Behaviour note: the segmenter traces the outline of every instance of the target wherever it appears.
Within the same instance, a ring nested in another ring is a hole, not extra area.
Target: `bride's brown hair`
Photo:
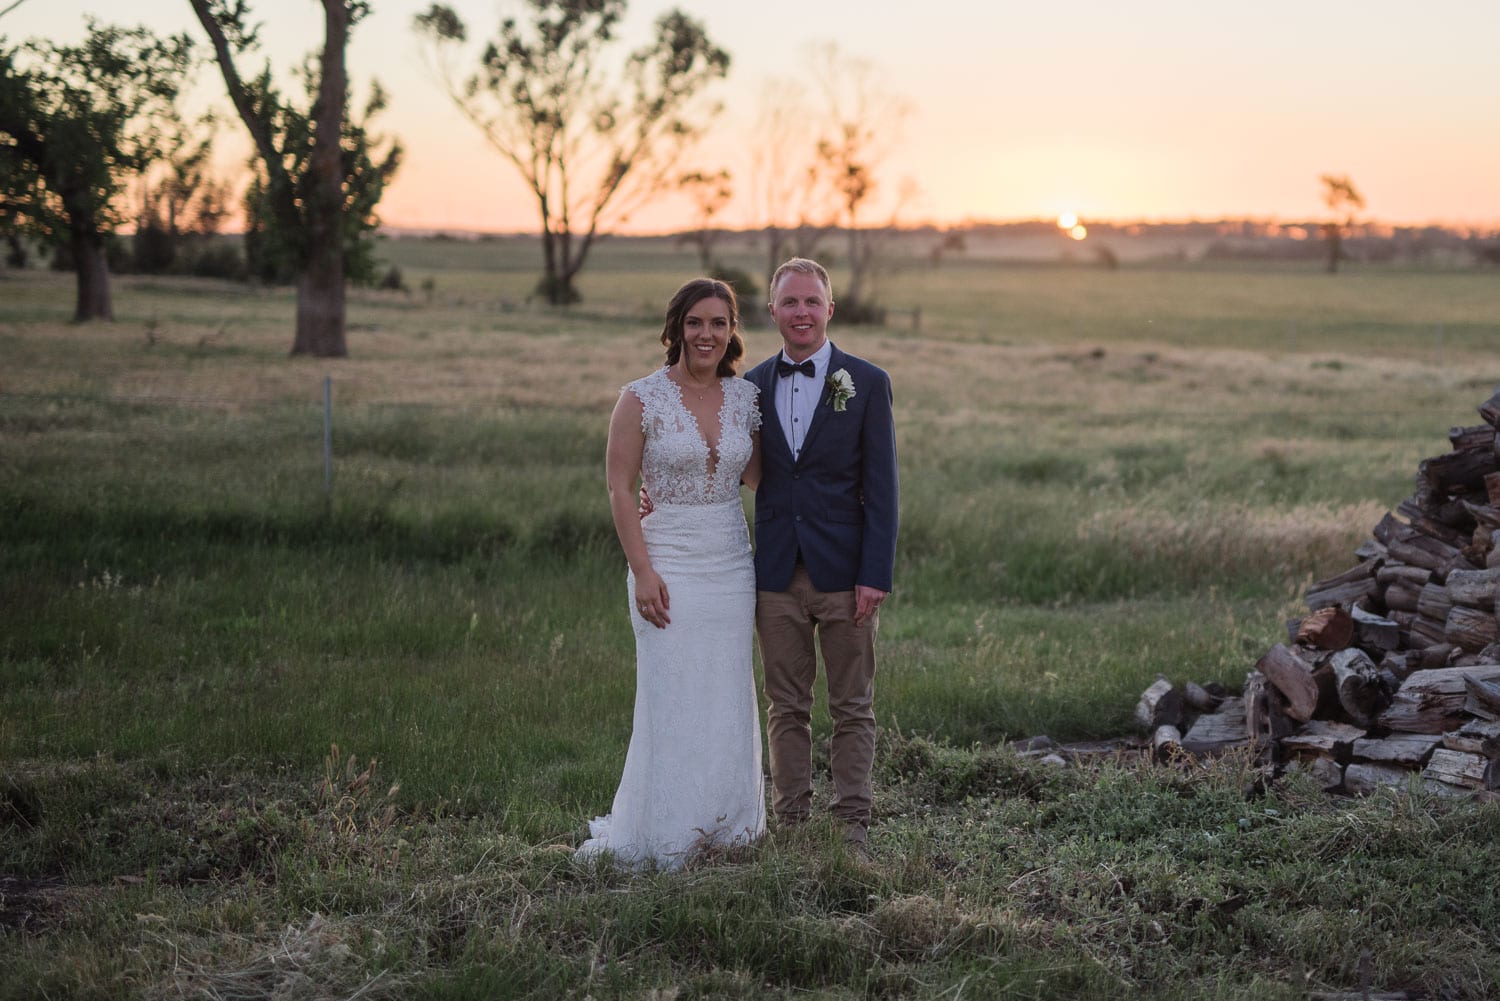
[[[680,287],[669,303],[660,340],[666,348],[666,365],[674,365],[681,357],[686,316],[689,310],[704,299],[714,297],[724,301],[729,307],[730,334],[725,353],[718,366],[716,375],[720,377],[732,376],[737,372],[739,360],[744,356],[745,346],[739,328],[739,313],[737,299],[732,287],[720,280],[709,278],[692,279]]]

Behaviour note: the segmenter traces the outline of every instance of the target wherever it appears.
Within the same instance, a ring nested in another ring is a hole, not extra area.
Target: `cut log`
[[[1152,740],[1152,748],[1153,760],[1159,764],[1168,763],[1182,753],[1182,734],[1175,725],[1163,725],[1156,728]]]
[[[1355,621],[1350,612],[1337,605],[1319,608],[1301,622],[1294,639],[1295,642],[1323,650],[1338,650],[1348,646],[1354,637]]]
[[[1435,619],[1419,614],[1412,621],[1410,629],[1411,645],[1424,648],[1441,644],[1451,645],[1451,641],[1447,635],[1445,620]]]
[[[1425,670],[1442,668],[1446,666],[1455,648],[1450,644],[1443,642],[1424,647],[1419,650],[1419,668]]]
[[[1384,592],[1384,602],[1388,610],[1417,613],[1422,585],[1413,585],[1404,581],[1398,581],[1389,585]]]
[[[1390,672],[1402,681],[1410,674],[1419,667],[1420,653],[1411,651],[1388,652],[1382,659],[1380,665],[1382,669]]]
[[[1355,557],[1362,561],[1373,559],[1384,561],[1388,555],[1388,551],[1382,543],[1372,538],[1364,541],[1354,552]]]
[[[1438,540],[1414,534],[1409,539],[1392,541],[1388,548],[1392,558],[1402,563],[1435,571],[1442,569],[1459,554],[1457,549]]]
[[[1495,771],[1494,762],[1482,755],[1442,748],[1438,748],[1433,753],[1422,773],[1424,778],[1468,789],[1494,789]]]
[[[1304,722],[1312,718],[1319,702],[1319,686],[1313,675],[1313,667],[1286,646],[1277,643],[1256,663],[1256,668],[1285,698],[1287,715],[1296,720]]]
[[[1244,698],[1231,696],[1224,699],[1216,713],[1201,715],[1182,738],[1182,748],[1193,755],[1212,755],[1234,748],[1247,746],[1249,742],[1246,732],[1246,715]]]
[[[1487,612],[1461,605],[1454,605],[1448,615],[1444,630],[1444,639],[1465,651],[1475,652],[1500,639],[1500,623],[1493,612]]]
[[[1399,538],[1404,538],[1405,533],[1411,532],[1409,528],[1396,518],[1393,513],[1388,511],[1377,524],[1372,531],[1373,537],[1384,546],[1390,547],[1391,542]]]
[[[1343,763],[1349,760],[1354,743],[1366,736],[1366,730],[1362,727],[1337,722],[1321,720],[1312,720],[1298,727],[1296,731],[1282,739],[1281,744],[1285,750],[1303,756],[1331,757]]]
[[[1485,682],[1500,683],[1500,664],[1487,667],[1421,669],[1408,676],[1394,697],[1391,706],[1379,716],[1378,725],[1390,731],[1437,734],[1458,728],[1469,718],[1463,706],[1469,694],[1463,677],[1467,674]]]
[[[1438,735],[1426,734],[1401,734],[1397,733],[1382,739],[1365,738],[1354,741],[1351,751],[1354,761],[1402,766],[1408,768],[1419,768],[1425,765],[1434,750],[1443,744],[1444,738]]]
[[[1401,767],[1385,764],[1355,762],[1350,764],[1344,769],[1343,782],[1345,791],[1351,795],[1358,796],[1370,795],[1383,788],[1397,788],[1406,786],[1416,773]]]
[[[1471,720],[1457,730],[1446,733],[1441,738],[1443,746],[1453,750],[1477,754],[1492,758],[1500,756],[1500,721],[1486,720]]]
[[[1485,570],[1455,570],[1449,574],[1445,587],[1452,602],[1476,608],[1491,609],[1495,607],[1497,590],[1500,590],[1500,569],[1487,569]]]
[[[1320,589],[1315,586],[1307,592],[1306,601],[1309,608],[1315,611],[1324,608],[1341,605],[1347,606],[1378,593],[1379,586],[1373,575],[1357,580],[1336,584]]]
[[[1496,393],[1478,407],[1479,416],[1488,424],[1494,427],[1500,427],[1500,388],[1497,388]]]
[[[1496,506],[1493,502],[1486,504],[1477,503],[1465,500],[1463,503],[1466,509],[1479,526],[1484,526],[1493,529],[1500,528],[1500,506]],[[1492,474],[1491,478],[1486,476],[1487,485],[1492,480],[1500,486],[1500,474]]]
[[[1224,694],[1215,692],[1190,680],[1183,687],[1183,698],[1187,706],[1200,713],[1210,713],[1216,711],[1223,700]]]
[[[1135,714],[1137,720],[1145,729],[1152,730],[1165,725],[1176,727],[1183,720],[1183,703],[1182,696],[1166,678],[1158,678],[1141,696],[1136,707]]]
[[[1315,757],[1296,759],[1288,763],[1286,768],[1287,772],[1300,772],[1308,774],[1324,791],[1334,791],[1344,783],[1344,765],[1331,758]]]
[[[1483,678],[1478,675],[1465,672],[1462,676],[1466,692],[1464,707],[1465,711],[1482,719],[1491,721],[1500,720],[1500,684]]]
[[[1452,451],[1443,455],[1427,459],[1419,463],[1418,472],[1436,491],[1452,495],[1466,491],[1484,489],[1484,476],[1500,470],[1492,441],[1480,447],[1468,447]]]
[[[1432,571],[1428,568],[1388,562],[1377,571],[1376,578],[1378,583],[1386,586],[1396,583],[1402,583],[1418,589],[1432,579]]]
[[[1448,434],[1452,450],[1489,447],[1493,449],[1497,430],[1487,424],[1468,426],[1452,426]]]
[[[1488,475],[1484,479],[1485,493],[1488,499],[1489,505],[1500,509],[1500,473],[1493,473]]]
[[[1407,519],[1411,526],[1423,535],[1436,539],[1457,549],[1466,543],[1473,524],[1466,511],[1459,505],[1450,505],[1444,502],[1434,504],[1432,510],[1424,509],[1412,501],[1405,501],[1398,508],[1398,512]],[[1461,519],[1455,523],[1455,515]]]
[[[1353,626],[1355,643],[1368,651],[1388,651],[1397,649],[1400,643],[1399,628],[1396,622],[1388,618],[1374,614],[1357,605],[1350,610]]]
[[[1440,622],[1446,621],[1453,603],[1445,586],[1437,583],[1430,583],[1424,586],[1419,593],[1417,610],[1419,614]]]
[[[1362,727],[1368,727],[1390,703],[1391,697],[1380,680],[1378,668],[1362,650],[1351,648],[1336,652],[1329,662],[1335,676],[1338,701],[1353,723]]]

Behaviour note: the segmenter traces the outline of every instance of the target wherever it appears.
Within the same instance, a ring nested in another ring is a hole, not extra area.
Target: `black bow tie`
[[[794,364],[788,361],[783,357],[778,357],[776,369],[778,376],[784,378],[795,372],[799,372],[809,377],[815,377],[816,367],[814,361],[810,359],[805,360],[800,363]]]

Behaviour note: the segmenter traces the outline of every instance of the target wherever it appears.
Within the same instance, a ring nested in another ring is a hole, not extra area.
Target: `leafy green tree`
[[[183,35],[160,39],[141,28],[110,27],[89,19],[86,39],[76,47],[35,39],[15,48],[0,48],[0,197],[5,201],[0,213],[70,255],[77,274],[75,321],[114,318],[106,250],[114,231],[125,221],[124,186],[163,154],[160,122],[174,103],[191,62],[191,41]]]
[[[679,10],[670,10],[656,20],[654,40],[627,56],[619,73],[609,73],[605,57],[626,8],[626,0],[527,0],[532,22],[524,27],[515,17],[502,19],[497,38],[485,46],[477,71],[461,80],[449,69],[456,49],[467,41],[467,27],[450,6],[436,2],[414,19],[415,31],[432,42],[448,94],[464,116],[480,130],[490,145],[519,172],[536,200],[541,224],[544,272],[536,291],[550,303],[561,306],[580,300],[574,283],[596,239],[673,183],[681,155],[701,136],[705,124],[720,108],[702,99],[704,89],[727,74],[730,55],[712,42],[701,24]]]
[[[340,219],[346,281],[356,285],[372,285],[379,277],[373,234],[379,223],[376,209],[386,187],[398,169],[403,152],[399,143],[388,143],[370,131],[370,122],[387,107],[387,95],[376,83],[359,119],[346,114],[342,147],[344,210]],[[268,283],[283,284],[296,282],[301,254],[301,230],[286,231],[269,195],[270,181],[262,162],[257,158],[251,164],[252,179],[244,197],[246,259],[250,274]],[[292,137],[289,173],[296,177],[307,173],[315,124],[295,108],[287,108],[282,115],[287,137]],[[310,84],[317,77],[309,66],[300,75]]]
[[[379,165],[373,162],[369,144],[361,152],[349,146],[347,46],[350,31],[369,13],[370,4],[361,0],[324,0],[324,43],[316,65],[305,70],[310,104],[306,111],[294,105],[273,87],[269,63],[257,78],[246,81],[236,63],[257,47],[257,26],[250,24],[249,0],[188,0],[212,43],[230,98],[255,145],[257,159],[256,206],[265,222],[266,252],[288,260],[297,285],[297,319],[292,355],[345,356],[346,279],[350,269],[349,242],[379,225],[374,213],[385,184],[400,164],[400,144],[389,144]],[[351,172],[359,179],[357,192],[345,190]]]

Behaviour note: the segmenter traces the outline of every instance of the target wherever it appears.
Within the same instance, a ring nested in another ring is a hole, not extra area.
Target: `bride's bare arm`
[[[759,432],[752,432],[751,436],[752,444],[751,456],[742,474],[741,483],[753,490],[757,490],[761,477],[761,448]]]
[[[636,580],[635,602],[643,618],[660,628],[670,621],[668,614],[669,598],[666,586],[651,564],[637,507],[637,497],[645,440],[642,428],[642,403],[634,393],[627,391],[621,394],[610,420],[606,458],[606,479],[613,523],[623,551]]]

